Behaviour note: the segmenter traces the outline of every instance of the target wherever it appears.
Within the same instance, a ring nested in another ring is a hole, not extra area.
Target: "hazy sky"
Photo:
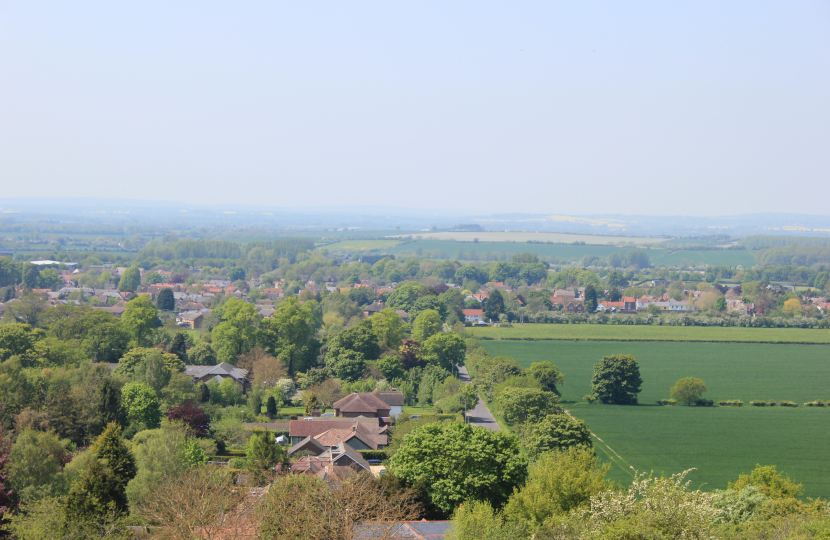
[[[6,2],[0,3],[0,197],[45,196],[93,196],[295,206],[371,204],[491,212],[690,214],[704,215],[775,211],[827,214],[830,186],[830,5],[827,1],[561,2],[206,2]]]

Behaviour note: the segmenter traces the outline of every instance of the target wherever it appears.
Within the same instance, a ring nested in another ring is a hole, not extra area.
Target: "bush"
[[[706,399],[702,398],[697,400],[696,399],[695,406],[704,407],[710,407],[714,405],[714,401],[710,399]]]
[[[676,404],[678,402],[674,399],[662,399],[657,401],[658,406],[659,405],[665,406],[667,405],[672,406]]]
[[[816,400],[814,401],[803,404],[806,406],[811,407],[825,407],[825,402],[821,400]]]
[[[760,407],[767,406],[767,402],[759,400],[752,400],[751,402],[750,400],[750,405],[753,406]]]
[[[717,403],[721,406],[735,406],[739,407],[743,406],[743,402],[740,400],[722,400]]]
[[[772,399],[771,398],[768,402],[768,406],[772,407],[776,405],[776,401]]]
[[[362,455],[364,459],[368,460],[377,459],[382,460],[386,460],[389,456],[386,450],[359,450],[360,454]]]
[[[796,407],[800,406],[796,403],[791,401],[781,401],[779,404],[780,406],[785,407]]]
[[[590,404],[594,403],[597,399],[597,397],[595,395],[591,394],[587,394],[582,398]]]

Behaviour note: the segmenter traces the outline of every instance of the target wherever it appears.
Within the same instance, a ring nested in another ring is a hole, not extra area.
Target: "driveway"
[[[500,427],[480,396],[479,401],[475,408],[468,413],[469,419],[469,423],[477,426],[481,426],[494,431],[501,431]],[[459,379],[464,383],[470,383],[471,381],[466,367],[459,365],[458,370]]]

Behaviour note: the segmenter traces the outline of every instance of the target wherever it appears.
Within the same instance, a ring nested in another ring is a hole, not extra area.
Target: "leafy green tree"
[[[362,353],[351,350],[343,350],[334,360],[329,366],[331,370],[337,378],[349,382],[353,382],[361,378],[366,366],[366,360]]]
[[[505,311],[504,299],[502,293],[498,290],[492,290],[486,300],[484,313],[487,318],[491,320],[498,321],[499,319],[499,314],[504,313]]]
[[[589,448],[572,446],[540,455],[530,469],[527,481],[523,487],[513,495],[505,508],[504,513],[509,521],[526,523],[531,530],[537,530],[552,522],[555,518],[587,505],[592,497],[604,491],[612,489],[613,484],[605,479],[610,469],[610,464],[600,465],[595,453]]]
[[[360,353],[367,360],[374,360],[378,358],[380,354],[380,348],[378,344],[378,339],[373,330],[371,319],[367,319],[352,327],[345,329],[329,341],[325,357],[327,365],[333,363],[346,351],[354,351]]]
[[[216,365],[218,362],[216,354],[209,342],[201,341],[189,350],[187,353],[191,365],[210,366]]]
[[[136,266],[132,266],[125,270],[120,279],[118,289],[120,291],[135,292],[141,287],[141,277],[139,268]]]
[[[564,375],[560,372],[558,367],[549,361],[533,362],[528,372],[531,376],[539,382],[543,390],[555,393],[556,395],[560,395],[556,385],[564,383]]]
[[[9,455],[10,464],[8,470],[11,486],[24,501],[33,501],[45,496],[59,494],[60,489],[58,476],[61,470],[61,462],[65,452],[63,446],[55,433],[51,432],[42,432],[26,429],[20,433]]]
[[[707,390],[705,383],[700,379],[692,377],[687,377],[677,381],[670,391],[672,398],[689,406],[697,402]]]
[[[491,431],[481,427],[458,423],[430,423],[416,428],[406,437],[406,442],[389,461],[389,469],[398,477],[411,485],[420,482],[433,505],[448,517],[462,502],[473,500],[486,501],[498,508],[504,505],[514,490],[524,482],[527,474],[527,462],[521,454],[517,439],[507,433]]]
[[[159,407],[159,401],[154,390],[149,386],[142,383],[132,382],[126,384],[122,389],[122,402],[127,413],[127,418],[130,423],[142,424],[151,429],[156,428],[160,426],[161,414]]]
[[[397,378],[403,378],[405,374],[401,360],[395,355],[389,355],[379,359],[377,362],[377,366],[385,378],[390,381]]]
[[[167,311],[171,311],[175,309],[175,300],[172,288],[162,288],[159,292],[156,300],[157,306],[159,310]]]
[[[129,334],[132,340],[131,343],[133,347],[150,347],[153,343],[153,335],[154,331],[157,326],[157,310],[148,296],[144,295],[135,298],[127,303],[125,311],[121,317],[122,325]]]
[[[0,325],[0,361],[4,361],[13,356],[25,356],[33,350],[38,339],[42,337],[43,331],[35,330],[28,324],[14,323]]]
[[[639,269],[649,268],[651,265],[650,259],[648,253],[642,249],[632,249],[626,253],[625,263],[629,267],[635,267]]]
[[[714,305],[714,310],[719,312],[723,312],[727,309],[727,305],[725,297],[721,295],[716,298]]]
[[[260,318],[254,305],[240,299],[232,298],[225,304],[221,323],[215,327],[211,333],[213,343],[216,348],[218,361],[234,364],[239,356],[247,352],[257,345],[258,332],[257,328]]]
[[[164,282],[164,278],[156,271],[151,271],[146,273],[144,277],[144,283],[147,285],[152,285],[162,283]]]
[[[56,431],[60,437],[70,439],[74,444],[79,445],[83,444],[86,432],[86,427],[81,417],[81,409],[82,405],[69,392],[63,392],[51,403],[48,409],[48,414],[50,427]]]
[[[162,428],[142,431],[134,436],[131,445],[137,468],[136,476],[126,485],[126,494],[131,507],[138,507],[166,477],[181,473],[191,465],[186,457],[187,447],[186,431],[182,423],[175,423],[165,422]]]
[[[420,353],[421,358],[429,364],[440,367],[451,372],[455,369],[454,366],[464,363],[466,348],[466,343],[457,334],[440,332],[433,335],[424,342],[421,348]]]
[[[531,459],[536,458],[546,452],[559,449],[573,447],[582,447],[592,449],[593,445],[589,428],[583,421],[574,419],[564,414],[552,414],[537,422],[522,426],[521,433],[522,443]]]
[[[393,308],[386,308],[372,317],[371,316],[372,328],[379,340],[387,344],[390,348],[397,349],[400,345],[407,332],[407,326]]]
[[[152,364],[151,370],[163,367],[167,370],[167,375],[161,374],[160,377],[167,377],[162,386],[166,385],[169,380],[171,373],[180,372],[184,372],[185,365],[179,357],[173,354],[165,353],[160,349],[156,348],[150,348],[138,347],[132,349],[121,358],[115,372],[119,374],[133,378],[137,376],[146,376],[147,365]]]
[[[440,314],[434,310],[425,310],[420,313],[414,321],[414,326],[412,334],[413,339],[423,344],[430,337],[442,331],[443,325]]]
[[[315,339],[315,335],[322,323],[320,319],[316,302],[307,302],[302,306],[294,296],[284,300],[271,318],[264,319],[261,323],[261,330],[263,346],[269,353],[278,358],[285,364],[290,376],[311,366],[319,351],[319,342]]]
[[[431,295],[419,297],[408,312],[409,321],[410,320],[416,321],[419,314],[427,310],[433,310],[439,313],[442,321],[445,321],[449,313],[448,307],[439,297]]]
[[[637,394],[641,391],[642,379],[640,375],[638,361],[631,355],[618,354],[604,357],[594,368],[594,373],[592,379],[592,390],[594,395],[604,403],[637,404]]]
[[[507,423],[512,425],[540,421],[548,415],[561,412],[559,397],[551,392],[530,388],[513,388],[509,387],[503,389],[495,398]]]
[[[261,431],[255,431],[249,440],[246,449],[246,454],[247,458],[246,465],[251,482],[256,485],[264,484],[271,475],[268,473],[276,466],[287,461],[287,457],[285,449],[274,441],[274,434],[266,430]]]
[[[411,310],[418,298],[427,294],[427,288],[420,283],[411,281],[400,283],[390,294],[385,304],[392,309],[406,311],[407,313]],[[405,271],[410,264],[410,261],[415,261],[416,269],[418,263],[416,259],[411,259],[404,264]]]
[[[175,355],[186,365],[189,361],[187,351],[187,345],[184,333],[180,332],[174,336],[168,352]]]
[[[471,384],[464,384],[461,389],[461,403],[465,410],[466,411],[470,411],[476,406],[479,401],[479,397],[476,391],[474,386]]]
[[[237,266],[233,266],[228,271],[228,276],[229,281],[233,282],[244,279],[246,274],[244,268]]]
[[[141,362],[135,366],[134,373],[132,379],[135,382],[143,383],[150,387],[155,391],[157,395],[161,395],[161,390],[169,384],[173,373],[169,366],[165,361],[165,356],[173,356],[177,361],[181,361],[174,355],[168,355],[162,352],[158,349],[151,349],[151,353],[145,356]]]
[[[22,278],[21,283],[24,289],[30,290],[39,287],[40,269],[35,265],[27,263],[23,265],[22,272]]]

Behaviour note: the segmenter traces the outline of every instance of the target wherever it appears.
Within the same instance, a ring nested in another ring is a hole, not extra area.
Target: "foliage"
[[[180,473],[190,465],[187,456],[187,448],[186,429],[180,423],[174,424],[166,421],[162,428],[142,431],[133,437],[132,446],[132,452],[135,457],[137,472],[134,478],[127,484],[126,493],[131,506],[136,506],[142,502],[166,476]]]
[[[540,421],[549,415],[561,412],[559,397],[551,392],[530,388],[507,388],[503,389],[496,397],[496,401],[507,423],[511,425]]]
[[[745,474],[741,474],[736,482],[729,482],[729,489],[741,490],[749,486],[754,486],[758,488],[761,494],[772,499],[777,499],[796,498],[801,495],[803,488],[802,484],[796,484],[790,478],[777,472],[777,467],[773,465],[769,466],[762,466],[758,464],[749,475]]]
[[[446,332],[440,332],[428,338],[423,344],[420,350],[420,357],[430,365],[438,366],[448,371],[453,371],[456,365],[463,364],[466,345],[464,341],[457,334]]]
[[[216,351],[218,361],[234,364],[238,356],[245,353],[256,345],[258,336],[257,326],[260,318],[254,305],[237,298],[231,298],[223,307],[222,322],[211,331],[212,341]]]
[[[260,485],[267,482],[268,478],[271,476],[270,471],[276,466],[287,461],[286,449],[275,442],[273,433],[266,430],[256,430],[250,438],[246,450],[246,464],[249,475],[249,481],[256,485]]]
[[[502,515],[495,511],[489,502],[473,500],[459,506],[453,516],[453,524],[447,537],[450,540],[512,540],[524,537],[524,528],[521,523],[513,521],[505,521]]]
[[[185,335],[183,332],[178,332],[173,338],[172,342],[169,348],[169,353],[177,356],[183,364],[187,365],[189,361],[187,353],[187,345]]]
[[[136,266],[131,266],[124,271],[119,282],[118,291],[124,291],[135,292],[139,289],[141,282],[140,269]]]
[[[462,502],[470,500],[488,501],[497,508],[503,506],[515,487],[521,485],[527,474],[526,461],[520,454],[517,440],[511,435],[465,424],[451,423],[431,423],[415,428],[406,438],[404,444],[389,461],[389,468],[400,478],[412,484],[423,479],[432,504],[448,515]]]
[[[298,371],[303,371],[308,367],[312,367],[312,361],[316,358],[319,348],[319,343],[315,338],[315,334],[322,324],[316,302],[310,301],[301,306],[296,298],[292,297],[282,302],[277,310],[271,318],[264,319],[261,324],[261,340],[265,349],[283,362],[292,376]]]
[[[606,477],[611,465],[601,465],[591,449],[583,447],[571,447],[541,454],[530,469],[527,481],[510,499],[503,513],[512,521],[527,523],[531,530],[555,523],[556,518],[586,505],[592,497],[613,487]]]
[[[147,385],[142,383],[133,382],[125,385],[122,389],[122,402],[127,413],[127,418],[130,423],[142,424],[152,429],[160,426],[161,413],[159,409],[159,402],[155,392],[152,388]]]
[[[135,298],[127,303],[123,314],[121,318],[121,324],[131,337],[131,345],[135,347],[148,347],[153,344],[152,339],[154,331],[157,325],[157,312],[149,296],[143,295]]]
[[[694,377],[687,377],[677,381],[677,383],[671,388],[670,393],[674,399],[689,406],[701,399],[703,393],[707,391],[707,387],[703,381]]]
[[[591,449],[593,445],[589,428],[583,421],[574,419],[564,414],[551,414],[540,421],[527,424],[520,429],[520,437],[529,457],[536,458],[548,451],[575,447]]]
[[[632,404],[637,404],[637,396],[641,389],[642,381],[639,371],[639,366],[635,358],[630,355],[618,354],[604,357],[594,368],[594,374],[591,382],[593,394],[597,396],[603,403]]]
[[[200,405],[191,401],[188,401],[179,406],[168,409],[166,416],[168,420],[179,420],[185,424],[193,435],[200,438],[207,436],[210,422],[210,417],[204,411]]]
[[[156,300],[156,304],[158,309],[164,311],[171,311],[175,309],[175,300],[172,288],[165,287],[160,290],[157,296]]]
[[[216,365],[218,362],[216,354],[211,344],[205,341],[201,341],[189,350],[187,354],[191,365],[210,366]]]
[[[428,309],[421,312],[414,321],[412,335],[413,339],[422,344],[432,336],[441,332],[443,328],[443,322],[440,315],[436,310]]]
[[[504,300],[503,296],[499,290],[495,289],[490,292],[485,304],[484,314],[488,319],[497,321],[499,318],[499,314],[504,313],[505,309]]]
[[[366,360],[362,353],[352,350],[343,350],[329,365],[330,369],[336,377],[344,381],[353,382],[361,378],[366,366]]]
[[[378,339],[391,348],[397,349],[400,345],[407,332],[407,326],[393,308],[385,308],[371,318],[372,328]]]
[[[560,393],[555,385],[564,383],[564,376],[556,365],[549,361],[537,362],[532,363],[527,373],[536,379],[544,390],[560,395]]]

